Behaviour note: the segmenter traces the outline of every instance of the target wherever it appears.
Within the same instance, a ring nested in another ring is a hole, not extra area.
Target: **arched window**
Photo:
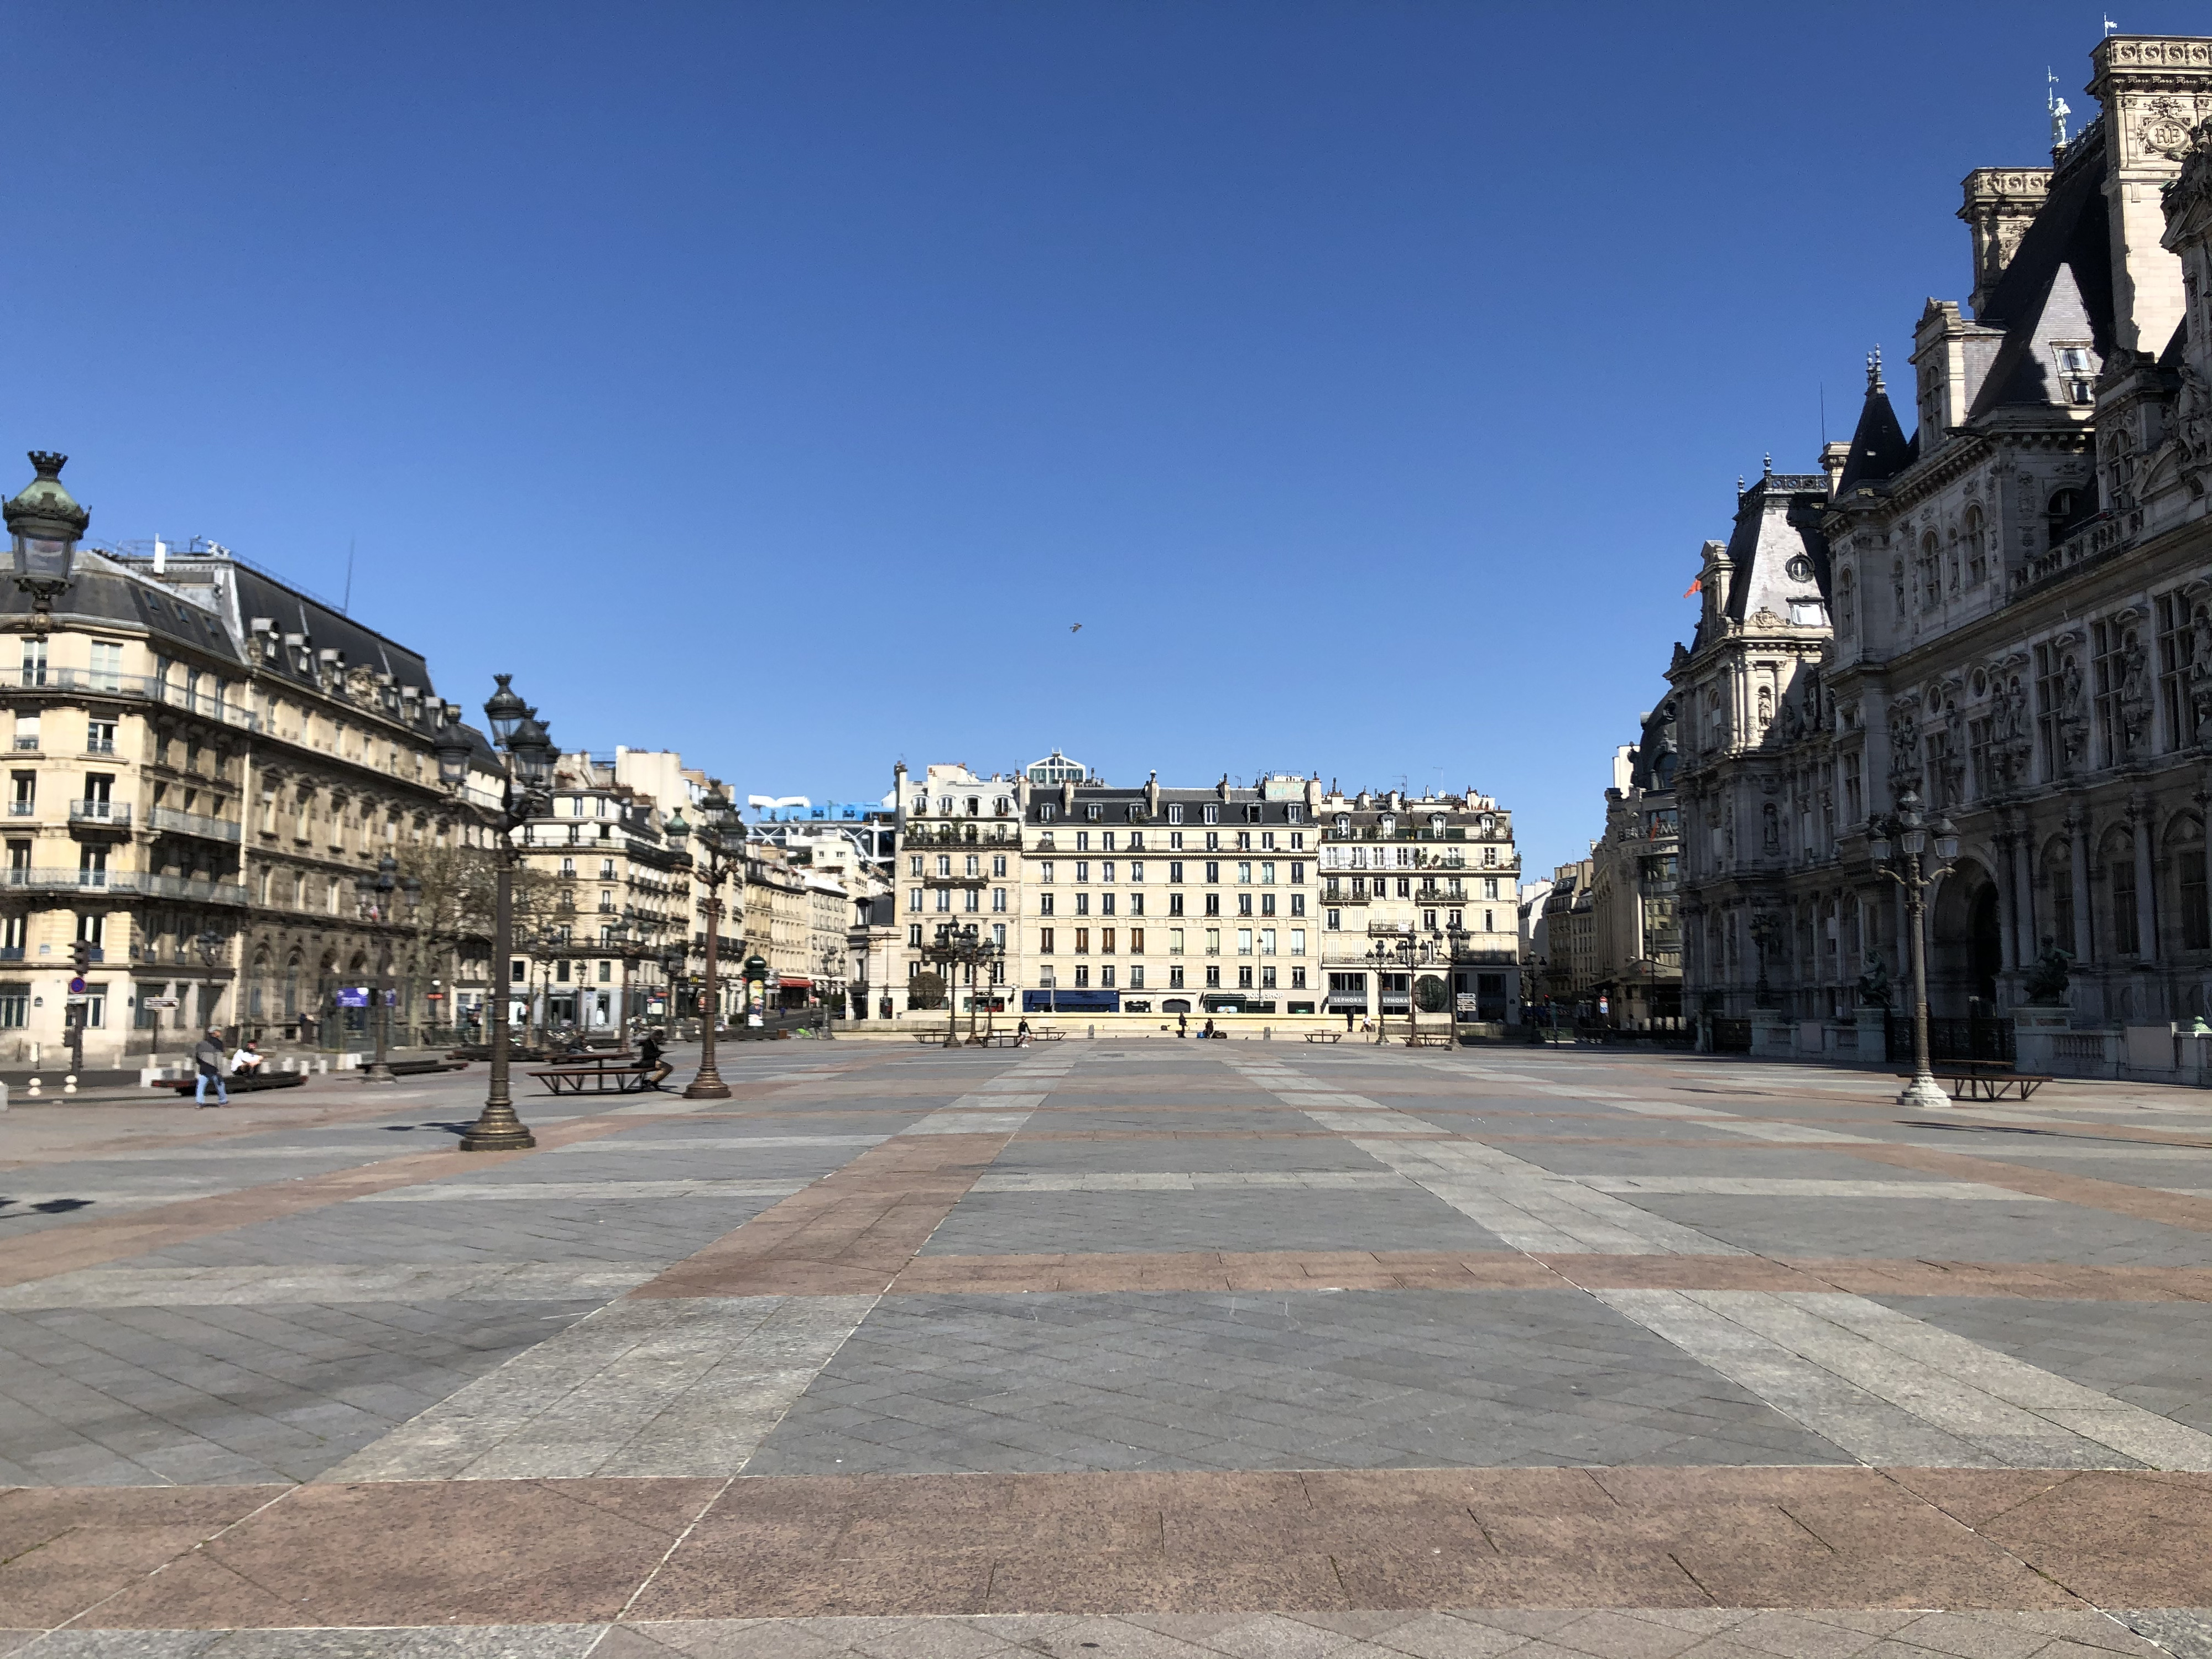
[[[1856,630],[1855,607],[1855,579],[1851,569],[1847,567],[1838,573],[1836,589],[1838,600],[1837,625],[1839,635],[1846,638],[1854,636]]]
[[[2144,944],[2141,933],[2134,835],[2130,830],[2116,828],[2106,839],[2102,850],[2111,898],[2109,926],[2111,947],[2120,956],[2139,955]]]
[[[1932,608],[1939,603],[1942,596],[1942,580],[1940,547],[1936,536],[1930,531],[1921,540],[1917,574],[1920,589],[1920,601],[1923,608]]]
[[[1988,548],[1983,513],[1978,506],[1969,506],[1965,514],[1963,539],[1968,586],[1978,586],[1987,579],[1988,573]]]

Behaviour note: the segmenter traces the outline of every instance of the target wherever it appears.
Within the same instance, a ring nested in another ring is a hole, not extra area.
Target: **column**
[[[2017,918],[2018,964],[2023,968],[2040,956],[2040,936],[2034,915],[2033,891],[2038,838],[2031,819],[2029,826],[2016,837],[2014,874]]]
[[[2007,831],[1994,837],[1997,857],[1997,869],[1993,872],[2000,892],[2001,965],[2005,971],[2017,970],[2021,961],[2016,926],[2017,886],[2014,876],[2020,853],[2021,836]]]
[[[2092,963],[2097,956],[2095,927],[2090,902],[2087,844],[2089,828],[2087,817],[2070,814],[2066,822],[2070,841],[2069,860],[2074,894],[2075,953],[2078,963],[2085,967]]]
[[[2145,960],[2155,959],[2159,953],[2155,928],[2156,908],[2151,844],[2153,827],[2151,810],[2140,799],[2130,803],[2130,814],[2133,823],[2134,858],[2136,879],[2136,903],[2139,956]]]

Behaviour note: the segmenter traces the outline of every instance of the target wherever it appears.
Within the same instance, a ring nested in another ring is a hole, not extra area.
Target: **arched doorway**
[[[2002,964],[1997,889],[1988,871],[1972,860],[1962,860],[1936,890],[1927,917],[1930,1012],[1954,1018],[1976,1012],[1987,1015],[1996,1012],[1996,978]]]

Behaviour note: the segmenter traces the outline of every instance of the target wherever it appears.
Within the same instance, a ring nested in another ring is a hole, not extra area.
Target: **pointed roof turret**
[[[1888,397],[1882,376],[1881,353],[1878,346],[1868,357],[1868,384],[1865,401],[1835,493],[1840,498],[1860,483],[1886,480],[1902,471],[1912,458],[1911,447],[1904,434]]]

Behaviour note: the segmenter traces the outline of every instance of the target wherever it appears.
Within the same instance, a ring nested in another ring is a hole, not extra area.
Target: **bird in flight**
[[[1079,632],[1084,624],[1079,623],[1071,625],[1071,632]]]

